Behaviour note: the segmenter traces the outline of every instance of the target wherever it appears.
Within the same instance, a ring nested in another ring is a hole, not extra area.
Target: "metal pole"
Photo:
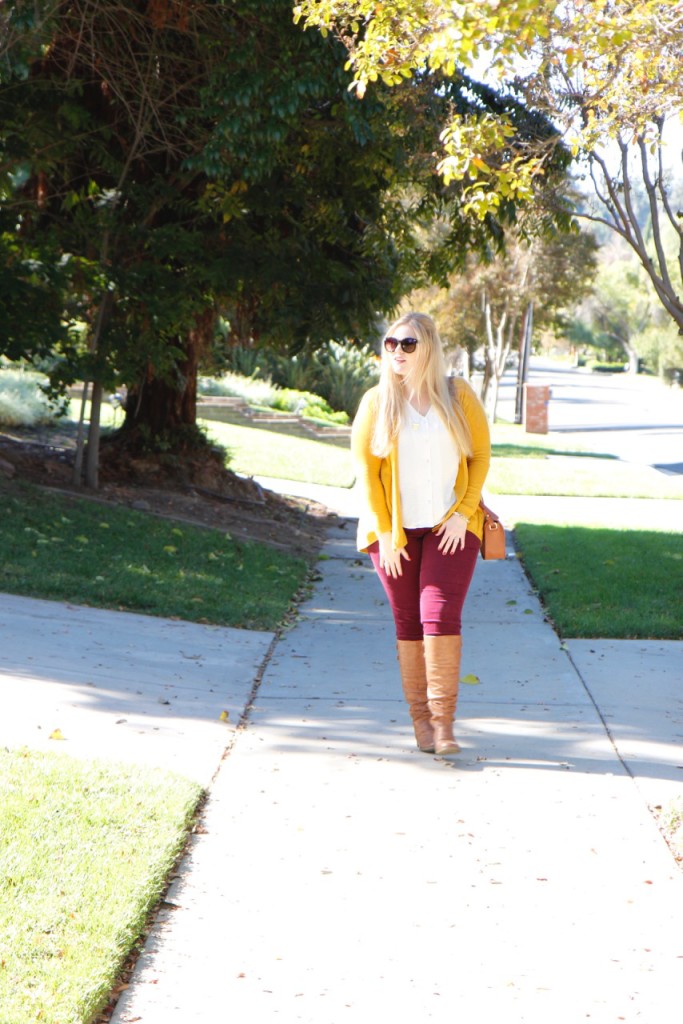
[[[524,315],[521,336],[517,380],[515,411],[515,424],[521,424],[523,419],[523,397],[524,385],[527,381],[531,341],[533,330],[533,302],[529,302]]]

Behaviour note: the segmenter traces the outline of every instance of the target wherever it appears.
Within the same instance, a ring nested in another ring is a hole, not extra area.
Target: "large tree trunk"
[[[125,409],[126,415],[122,430],[125,435],[135,431],[144,433],[147,444],[154,445],[155,439],[168,443],[185,428],[196,426],[198,365],[202,352],[211,339],[215,322],[215,311],[211,307],[197,317],[196,325],[178,346],[184,355],[177,363],[172,378],[162,378],[156,375],[153,367],[149,365],[146,377],[140,387],[129,389]]]

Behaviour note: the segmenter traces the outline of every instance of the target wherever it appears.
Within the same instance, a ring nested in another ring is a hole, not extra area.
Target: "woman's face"
[[[389,361],[392,371],[402,378],[411,371],[417,357],[417,346],[419,341],[412,352],[405,352],[401,345],[397,345],[394,352],[388,352],[385,346],[385,356]],[[391,333],[390,338],[400,342],[410,339],[415,340],[417,336],[414,329],[409,323],[398,326]]]

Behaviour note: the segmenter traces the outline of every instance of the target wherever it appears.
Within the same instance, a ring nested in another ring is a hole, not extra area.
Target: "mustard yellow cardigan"
[[[356,473],[356,485],[362,505],[359,517],[357,544],[359,550],[364,551],[377,539],[379,533],[391,532],[394,551],[405,546],[407,540],[402,524],[400,493],[398,477],[398,453],[395,445],[387,457],[378,457],[371,452],[371,444],[379,400],[379,387],[374,387],[363,395],[352,429],[351,447]],[[435,530],[456,511],[467,517],[469,530],[482,539],[484,516],[479,504],[483,486],[490,465],[490,434],[483,406],[469,384],[461,378],[453,378],[457,396],[470,428],[473,454],[469,457],[461,456],[455,483],[453,503]]]

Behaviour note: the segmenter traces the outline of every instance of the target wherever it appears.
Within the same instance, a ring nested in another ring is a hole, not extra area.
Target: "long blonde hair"
[[[391,336],[399,327],[408,326],[418,341],[415,359],[410,371],[403,378],[394,372],[383,346],[379,386],[379,404],[372,441],[373,454],[385,458],[394,446],[405,411],[405,406],[412,395],[425,395],[450,433],[459,450],[467,456],[472,454],[470,429],[457,396],[457,388],[449,386],[441,339],[436,325],[429,315],[417,312],[409,312],[398,319],[391,325],[385,337]]]

